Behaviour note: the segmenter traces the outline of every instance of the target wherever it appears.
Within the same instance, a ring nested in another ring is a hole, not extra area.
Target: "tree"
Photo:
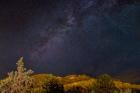
[[[31,70],[26,70],[26,68],[24,68],[24,66],[23,57],[22,57],[18,60],[17,65],[17,70],[15,71],[11,71],[13,72],[8,73],[8,77],[0,82],[0,93],[32,93],[33,83],[33,79],[29,76],[34,72]]]
[[[113,93],[116,88],[115,89],[115,85],[112,79],[109,75],[105,74],[100,76],[97,78],[97,81],[94,86],[95,93]]]

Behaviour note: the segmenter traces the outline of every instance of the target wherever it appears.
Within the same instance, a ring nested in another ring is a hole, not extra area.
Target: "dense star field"
[[[15,68],[15,64],[18,58],[22,56],[25,58],[25,63],[28,68],[32,68],[35,72],[40,73],[45,73],[43,72],[51,73],[59,75],[74,74],[79,74],[83,73],[95,76],[99,74],[108,73],[120,79],[127,81],[135,82],[139,82],[140,73],[140,8],[140,0],[4,0],[0,2],[0,77],[4,77],[8,72]]]

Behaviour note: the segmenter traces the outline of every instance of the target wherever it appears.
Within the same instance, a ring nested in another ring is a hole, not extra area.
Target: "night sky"
[[[1,0],[0,3],[0,77],[4,76],[16,67],[16,62],[22,55],[24,58],[26,67],[31,68],[37,73],[51,73],[56,75],[79,74],[86,74],[94,76],[101,74],[106,73],[110,74],[116,77],[127,81],[138,82],[140,81],[140,63],[140,0]]]

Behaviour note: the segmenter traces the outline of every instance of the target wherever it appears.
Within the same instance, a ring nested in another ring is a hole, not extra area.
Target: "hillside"
[[[37,75],[33,75],[33,77],[35,80],[37,85],[35,85],[39,88],[42,84],[43,85],[45,81],[50,79],[51,78],[55,78],[59,80],[60,80],[60,81],[64,86],[64,90],[66,91],[76,86],[81,87],[88,90],[88,89],[92,89],[93,88],[93,84],[96,83],[96,78],[90,77],[91,76],[81,75],[71,75],[63,77],[55,76],[51,74],[35,74]],[[133,84],[119,81],[120,80],[114,80],[115,86],[120,89],[129,89],[127,88],[131,89],[140,90],[140,85]]]

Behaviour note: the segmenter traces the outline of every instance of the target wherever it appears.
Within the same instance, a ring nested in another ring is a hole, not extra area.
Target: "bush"
[[[51,79],[46,81],[43,87],[43,89],[47,90],[44,92],[46,93],[64,93],[64,89],[63,84],[61,84],[59,80],[55,78],[51,78]]]
[[[105,74],[100,76],[97,78],[97,81],[94,86],[95,93],[113,93],[114,91],[115,89],[116,91],[115,85],[112,79],[109,75]]]
[[[85,93],[84,89],[82,87],[78,86],[73,86],[72,88],[65,92],[68,93]]]

